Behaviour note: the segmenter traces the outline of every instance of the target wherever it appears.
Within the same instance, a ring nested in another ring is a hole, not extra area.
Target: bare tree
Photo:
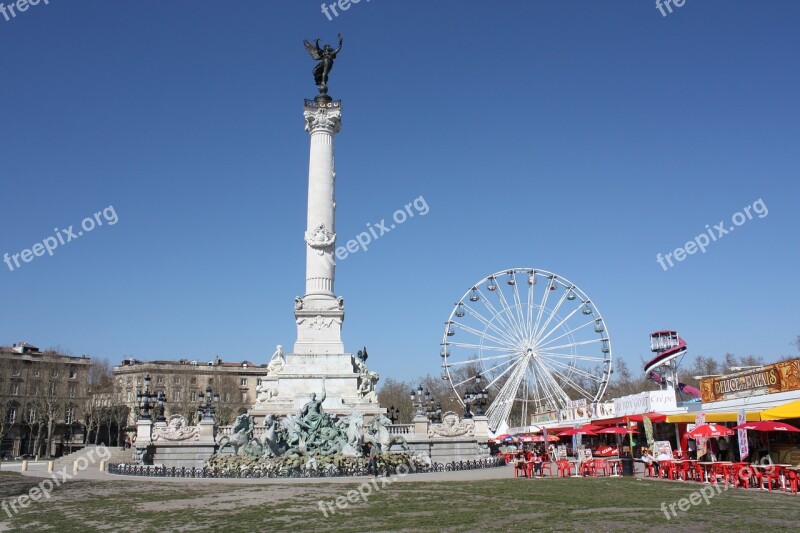
[[[96,359],[92,360],[87,377],[89,387],[92,392],[99,391],[109,392],[113,391],[113,368],[110,362],[105,359]]]
[[[399,381],[392,378],[387,378],[377,392],[378,400],[381,406],[386,407],[394,407],[400,411],[398,423],[410,423],[414,417],[415,409],[410,398],[410,392],[413,386],[409,383]]]
[[[67,383],[61,373],[66,370],[63,366],[53,362],[42,362],[40,368],[42,377],[41,384],[36,391],[37,406],[41,412],[42,422],[46,428],[47,448],[45,454],[47,458],[51,456],[57,423],[63,419],[65,402],[68,397]]]
[[[241,410],[246,409],[250,407],[250,397],[243,398],[242,393],[237,378],[231,375],[217,376],[212,387],[214,393],[219,393],[219,402],[216,406],[216,420],[218,425],[223,426],[231,425],[235,420]]]

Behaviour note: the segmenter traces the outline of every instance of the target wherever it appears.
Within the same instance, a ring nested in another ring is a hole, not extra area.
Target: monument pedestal
[[[363,364],[356,361],[352,354],[338,353],[340,354],[285,354],[285,364],[276,368],[275,372],[262,379],[261,392],[256,403],[248,412],[260,423],[262,417],[272,413],[278,416],[296,415],[308,401],[313,392],[320,398],[324,387],[326,395],[323,405],[325,412],[333,416],[345,416],[354,412],[362,412],[367,420],[378,414],[385,414],[386,410],[380,407],[373,391],[363,395],[360,391],[371,388],[374,384],[364,384],[364,380],[371,380],[369,372]]]

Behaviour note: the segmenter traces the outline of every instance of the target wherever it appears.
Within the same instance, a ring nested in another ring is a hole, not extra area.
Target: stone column
[[[328,97],[319,96],[314,100],[306,100],[304,109],[305,129],[310,135],[310,147],[308,191],[307,229],[305,233],[306,251],[306,291],[303,298],[298,298],[295,303],[295,315],[299,334],[293,351],[297,354],[340,354],[345,352],[341,339],[341,329],[344,316],[343,300],[334,294],[335,268],[335,177],[333,140],[341,126],[341,101],[334,101]]]
[[[204,443],[208,442],[215,443],[215,423],[213,419],[207,418],[204,417],[198,424],[198,429],[199,441]]]
[[[149,419],[139,419],[136,424],[137,432],[135,446],[137,448],[146,448],[150,445],[152,436],[152,421]]]
[[[414,435],[423,435],[426,437],[428,436],[429,420],[426,416],[422,415],[423,416],[415,416],[412,421],[414,425]]]

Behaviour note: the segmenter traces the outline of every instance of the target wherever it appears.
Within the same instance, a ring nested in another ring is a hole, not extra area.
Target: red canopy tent
[[[736,432],[724,426],[711,423],[713,424],[704,424],[696,427],[695,429],[688,433],[689,438],[695,439],[698,438],[712,438],[732,435]]]
[[[782,422],[772,421],[758,421],[754,422],[747,422],[747,423],[735,426],[731,429],[740,429],[758,431],[772,431],[795,432],[800,432],[800,429],[794,426]]]
[[[634,428],[618,427],[609,427],[597,431],[596,434],[610,434],[625,435],[629,433],[638,433],[638,430]]]

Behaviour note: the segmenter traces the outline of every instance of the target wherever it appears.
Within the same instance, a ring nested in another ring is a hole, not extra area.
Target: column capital
[[[341,101],[333,101],[326,103],[320,103],[310,100],[306,100],[304,110],[305,130],[310,133],[314,133],[320,131],[333,135],[337,134],[341,128]]]

